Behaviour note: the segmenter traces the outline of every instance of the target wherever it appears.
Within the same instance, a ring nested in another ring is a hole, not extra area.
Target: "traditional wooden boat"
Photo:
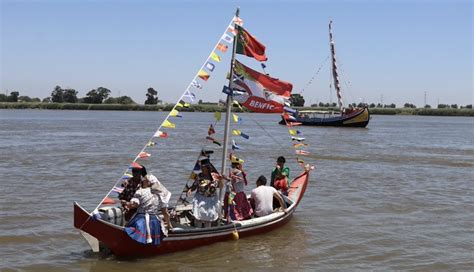
[[[113,199],[113,193],[119,189],[120,178],[93,212],[88,212],[75,201],[74,206],[74,227],[78,229],[94,251],[108,250],[116,256],[125,257],[141,257],[157,255],[189,249],[222,241],[264,233],[273,230],[282,226],[290,220],[304,195],[309,179],[309,173],[312,168],[297,158],[303,167],[302,173],[291,182],[287,196],[282,196],[287,206],[286,211],[276,211],[270,215],[243,220],[218,220],[210,227],[198,228],[193,225],[192,205],[188,202],[186,193],[192,178],[188,180],[176,205],[169,208],[172,215],[171,221],[173,228],[168,231],[168,236],[164,237],[158,245],[144,243],[140,243],[127,234],[122,209]],[[229,158],[228,154],[230,133],[244,137],[250,137],[238,130],[231,130],[231,117],[236,118],[231,112],[233,105],[242,106],[234,101],[234,97],[239,95],[241,99],[246,87],[249,92],[242,104],[254,110],[251,105],[253,100],[272,105],[271,110],[268,106],[260,112],[282,112],[283,106],[277,102],[286,99],[291,91],[291,84],[271,78],[267,75],[260,74],[236,62],[235,53],[249,56],[249,49],[257,50],[252,43],[252,37],[241,27],[242,21],[238,16],[238,9],[236,15],[231,22],[228,29],[224,34],[203,66],[207,68],[207,72],[212,72],[214,63],[209,62],[216,57],[215,49],[220,47],[224,53],[227,49],[221,41],[227,41],[231,33],[235,36],[233,40],[232,63],[230,73],[229,87],[225,86],[224,91],[227,95],[221,173],[223,177],[226,173],[226,163]],[[167,133],[161,128],[172,128],[176,126],[167,119],[178,115],[177,108],[187,105],[185,98],[193,101],[195,95],[190,91],[190,87],[198,88],[209,78],[209,74],[204,74],[202,68],[193,80],[168,116],[151,139],[132,161],[131,166],[138,160],[151,155],[145,151],[147,147],[154,145],[153,139],[167,137]],[[266,102],[259,97],[255,88],[250,88],[246,83],[250,80],[256,80],[263,85],[274,84],[265,89],[273,93],[271,99]],[[243,42],[244,50],[239,52],[237,48],[239,42]],[[211,136],[212,125],[209,129],[207,139],[216,142]],[[198,160],[203,156],[208,156],[209,152],[201,151]],[[245,76],[253,72],[257,73],[244,80]],[[124,172],[126,179],[131,167]],[[237,85],[244,89],[233,91]],[[245,35],[246,40],[241,40],[241,35]],[[241,70],[237,71],[235,67],[239,65]],[[234,150],[234,141],[232,141],[232,150]],[[277,89],[278,85],[285,90]],[[283,97],[273,97],[281,94]],[[196,172],[194,168],[191,176]],[[203,79],[201,83],[196,80]],[[236,33],[235,28],[240,29]]]
[[[332,21],[329,22],[329,36],[332,65],[332,74],[337,97],[338,98],[339,112],[331,111],[313,111],[309,110],[301,111],[292,111],[282,115],[282,119],[279,123],[283,125],[287,124],[289,122],[296,122],[306,126],[325,126],[348,127],[366,127],[370,120],[370,114],[367,106],[361,107],[353,107],[345,108],[343,104],[339,78],[338,73],[336,60],[335,47],[332,31]]]

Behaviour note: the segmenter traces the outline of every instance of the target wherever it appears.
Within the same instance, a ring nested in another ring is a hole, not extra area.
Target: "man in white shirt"
[[[276,189],[270,186],[266,186],[267,180],[265,176],[261,175],[256,182],[257,187],[251,191],[251,202],[255,208],[255,215],[259,217],[265,216],[273,213],[273,196],[277,199],[280,204],[280,211],[287,213],[286,206],[283,199]]]

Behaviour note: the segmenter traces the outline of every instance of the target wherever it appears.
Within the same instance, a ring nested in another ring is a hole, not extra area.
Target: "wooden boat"
[[[75,201],[74,206],[74,227],[80,230],[82,234],[94,251],[108,250],[118,257],[141,257],[152,256],[184,250],[211,244],[216,242],[265,233],[280,227],[291,219],[298,205],[303,197],[308,184],[311,167],[307,164],[303,169],[302,173],[291,182],[288,192],[288,196],[283,196],[287,207],[286,211],[277,211],[268,215],[239,221],[217,220],[211,227],[203,228],[196,228],[192,223],[193,216],[192,211],[192,205],[188,202],[186,193],[189,188],[189,179],[183,190],[183,193],[175,206],[169,208],[172,214],[171,221],[173,228],[168,231],[168,236],[164,237],[158,245],[137,242],[127,234],[120,205],[115,204],[109,205],[106,200],[117,186],[118,181],[93,212],[88,212]],[[222,152],[222,164],[221,173],[224,177],[226,170],[226,162],[229,158],[227,152],[230,132],[236,133],[230,129],[230,124],[231,112],[233,102],[233,93],[229,92],[227,96],[225,125]],[[187,89],[153,137],[161,137],[166,133],[159,130],[163,127],[174,127],[168,118],[177,114],[176,107],[186,104],[180,99],[191,93]],[[284,86],[287,96],[291,91],[291,84],[272,79],[271,83]],[[131,166],[139,159],[150,154],[143,151],[150,145],[147,144],[133,161]],[[232,61],[234,64],[236,51],[236,41],[240,34],[236,32],[233,42],[233,50]],[[237,12],[230,26],[241,21]],[[230,80],[228,89],[232,90],[236,80]],[[201,151],[199,157],[208,156],[207,152]],[[190,85],[197,86],[196,77]],[[230,78],[233,78],[234,69],[230,70]],[[242,80],[240,86],[246,86]],[[206,62],[213,57],[212,53]],[[268,81],[268,76],[262,75]]]
[[[288,206],[287,213],[281,212],[277,212],[263,217],[259,217],[243,221],[235,221],[231,224],[226,224],[211,228],[175,227],[163,240],[159,246],[141,244],[130,238],[126,233],[123,226],[116,225],[101,219],[93,220],[90,219],[90,213],[83,209],[78,203],[74,203],[74,226],[89,234],[87,238],[90,243],[97,248],[97,242],[92,241],[95,237],[100,243],[100,248],[106,247],[115,255],[121,257],[142,257],[151,256],[180,251],[210,244],[222,241],[235,239],[235,232],[237,232],[239,237],[245,237],[265,233],[280,227],[290,220],[305,192],[309,179],[309,171],[305,171],[298,177],[293,180],[288,196],[285,200]],[[181,210],[179,206],[175,208],[180,212],[180,216],[184,216],[189,213],[189,209]],[[177,222],[173,222],[174,226],[180,226]]]
[[[309,110],[303,111],[296,111],[288,112],[282,116],[282,120],[278,123],[284,125],[290,122],[295,122],[305,126],[325,126],[348,127],[366,127],[370,120],[370,114],[367,106],[361,107],[355,107],[345,108],[343,105],[340,84],[337,67],[335,49],[335,43],[333,39],[332,28],[332,21],[329,22],[329,36],[332,65],[332,74],[335,88],[338,100],[339,110],[338,112],[324,111],[313,111]]]

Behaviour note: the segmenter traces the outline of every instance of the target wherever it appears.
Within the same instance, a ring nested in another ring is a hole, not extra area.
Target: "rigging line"
[[[233,16],[232,18],[226,29],[222,35],[220,37],[207,58],[193,78],[193,80],[189,83],[187,87],[175,105],[172,109],[168,114],[165,120],[168,120],[172,111],[176,109],[178,103],[182,100],[185,95],[189,90],[200,71],[204,68],[207,62],[216,49],[218,45],[221,41],[222,40],[222,36],[226,33],[228,28],[233,24],[234,18]],[[91,217],[92,213],[98,209],[109,195],[117,184],[122,180],[123,175],[125,175],[128,171],[129,167],[127,167],[127,170],[123,173],[121,178],[116,181],[112,187],[99,203],[96,207],[89,215],[89,217],[79,229],[83,229],[82,228],[88,221]],[[137,155],[130,165],[138,160],[139,156],[140,153],[144,152],[144,151],[147,147],[149,142],[154,138],[154,134],[147,142],[140,152]],[[161,128],[163,124],[163,121],[157,130],[157,131],[161,129]]]
[[[299,93],[300,94],[302,94],[308,86],[312,84],[312,83],[315,78],[319,73],[329,59],[330,55],[328,53],[328,55],[317,70],[316,72],[308,82],[302,89]]]

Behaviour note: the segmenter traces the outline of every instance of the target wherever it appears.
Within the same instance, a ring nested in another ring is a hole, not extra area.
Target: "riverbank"
[[[106,110],[129,111],[169,111],[173,108],[174,104],[153,105],[129,104],[93,104],[71,103],[53,103],[31,102],[0,102],[0,109],[36,109],[59,110]],[[407,108],[370,108],[370,113],[374,115],[414,115],[437,116],[474,116],[474,109],[469,109],[465,108],[461,109],[443,108],[445,109]],[[180,111],[197,112],[206,112],[225,111],[224,107],[213,104],[192,104],[187,108],[180,108]],[[298,110],[337,110],[333,108],[303,107]],[[237,107],[235,111],[240,111]]]

